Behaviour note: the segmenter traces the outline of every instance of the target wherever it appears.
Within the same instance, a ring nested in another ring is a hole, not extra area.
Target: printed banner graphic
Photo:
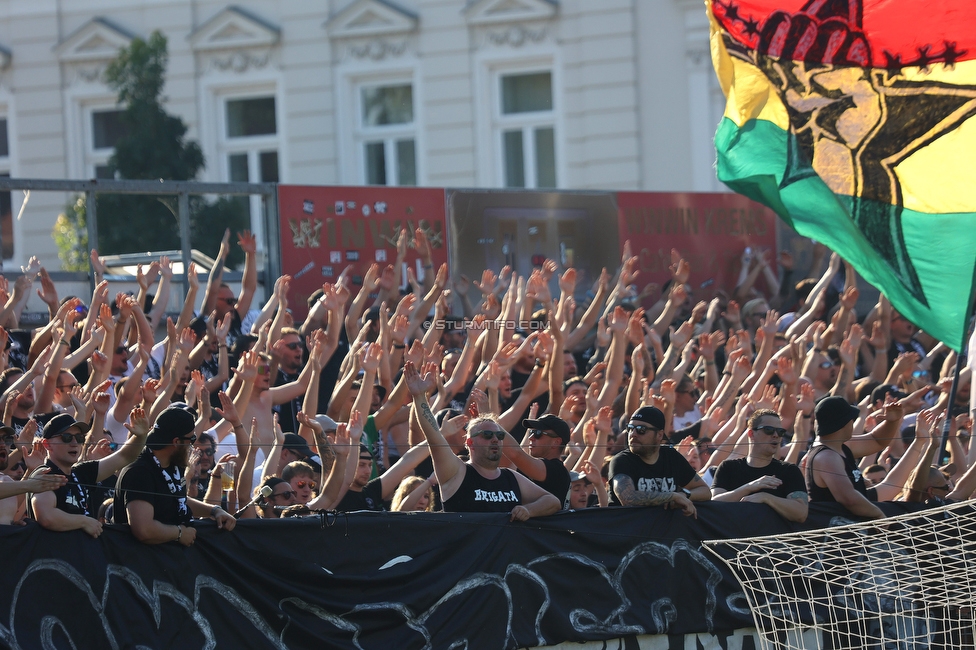
[[[715,139],[718,177],[731,188],[772,208],[801,234],[817,239],[849,261],[865,279],[885,293],[900,313],[957,351],[963,344],[976,260],[976,167],[972,163],[976,140],[976,5],[969,0],[792,0],[710,0],[712,59],[728,103]]]
[[[700,634],[723,638],[754,623],[741,587],[722,562],[701,547],[701,540],[784,533],[796,529],[763,504],[701,504],[696,519],[658,508],[589,509],[521,523],[510,523],[508,514],[366,513],[268,521],[242,520],[231,534],[216,530],[212,522],[198,522],[197,542],[188,549],[174,543],[143,546],[124,527],[108,526],[97,540],[80,531],[53,533],[36,525],[0,527],[7,569],[0,578],[0,646],[10,648],[66,648],[102,650],[109,648],[364,648],[500,650],[594,640],[627,639],[623,647],[637,647],[636,636]],[[812,507],[804,529],[849,522],[834,504]],[[881,504],[890,515],[906,512],[905,505]]]

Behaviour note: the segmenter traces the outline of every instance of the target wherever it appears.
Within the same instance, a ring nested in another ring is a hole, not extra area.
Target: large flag
[[[799,233],[824,243],[854,265],[866,280],[885,293],[899,312],[955,350],[962,349],[976,258],[976,1],[964,0],[708,0],[713,63],[728,103],[715,137],[718,177],[731,188],[772,208]]]

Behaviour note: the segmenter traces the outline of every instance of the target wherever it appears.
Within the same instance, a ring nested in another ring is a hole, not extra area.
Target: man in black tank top
[[[512,521],[525,521],[532,517],[546,516],[557,512],[562,507],[562,501],[520,474],[499,467],[502,454],[502,443],[507,433],[492,419],[485,417],[476,418],[469,423],[465,443],[469,450],[470,460],[467,464],[454,454],[440,430],[427,402],[427,393],[435,384],[431,373],[421,377],[413,363],[408,361],[404,368],[404,376],[425,437],[430,447],[434,470],[440,489],[445,510],[449,512],[508,512]]]
[[[815,409],[816,429],[818,441],[801,462],[811,502],[838,502],[856,516],[869,519],[884,518],[884,513],[868,499],[863,477],[857,465],[857,458],[882,451],[899,432],[904,409],[899,402],[889,402],[884,409],[884,421],[869,433],[853,436],[854,424],[861,412],[840,396],[832,396],[821,400]]]

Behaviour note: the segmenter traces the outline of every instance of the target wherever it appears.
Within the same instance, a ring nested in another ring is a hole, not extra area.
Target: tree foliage
[[[115,150],[108,163],[110,169],[117,178],[151,180],[194,180],[204,165],[204,156],[198,144],[186,138],[187,127],[180,118],[165,113],[163,91],[168,58],[166,37],[156,30],[147,40],[135,38],[106,69],[105,81],[118,95],[118,103],[124,107],[120,116],[123,132],[115,144]],[[97,194],[98,248],[102,254],[113,254],[180,249],[179,222],[176,198],[118,194]],[[211,254],[215,253],[225,226],[238,230],[248,227],[242,201],[224,199],[209,204],[201,197],[191,197],[191,240],[194,246]],[[54,233],[63,264],[75,266],[77,258],[87,259],[87,234],[85,230],[85,208],[83,198],[59,217]],[[242,258],[242,254],[234,248],[229,264],[239,263],[234,254]]]

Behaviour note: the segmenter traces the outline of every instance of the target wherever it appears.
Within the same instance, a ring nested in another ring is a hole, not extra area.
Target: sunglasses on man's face
[[[292,351],[298,350],[301,344],[298,342],[293,342],[291,343],[285,344],[285,347]]]
[[[534,438],[538,439],[544,436],[554,438],[560,438],[559,434],[551,431],[547,431],[535,429],[529,431],[529,435]]]
[[[79,444],[83,444],[86,438],[85,434],[79,433],[77,434],[63,433],[58,436],[63,443],[69,444],[73,441]]]
[[[220,299],[230,306],[235,306],[238,301],[238,299],[234,297],[230,297],[232,298],[222,298]]]
[[[213,448],[208,447],[199,450],[202,455],[212,457],[215,453]]]
[[[821,362],[819,367],[822,369],[828,369],[834,367],[835,364],[831,361],[825,361]]]
[[[185,443],[191,444],[191,445],[196,442],[197,438],[195,434],[188,437],[186,437],[180,438],[181,441]]]
[[[259,375],[263,375],[268,374],[270,370],[270,366],[268,365],[262,365],[257,367],[257,374]]]
[[[491,440],[493,437],[500,441],[505,438],[506,432],[502,430],[495,431],[488,430],[484,430],[470,435],[473,439],[479,436],[487,440]]]
[[[316,481],[306,480],[299,480],[296,485],[299,489],[303,489],[307,486],[312,490],[316,489],[317,485]]]
[[[286,499],[290,498],[296,494],[296,492],[291,490],[286,491],[274,494],[271,495],[271,498],[281,497]]]
[[[658,433],[662,430],[660,429],[648,426],[638,425],[629,425],[625,428],[629,431],[632,431],[638,435],[642,435],[649,432],[652,433]]]
[[[761,432],[770,436],[776,436],[782,439],[787,437],[790,433],[785,428],[770,426],[772,425],[765,425],[767,426],[755,427],[753,431]]]

